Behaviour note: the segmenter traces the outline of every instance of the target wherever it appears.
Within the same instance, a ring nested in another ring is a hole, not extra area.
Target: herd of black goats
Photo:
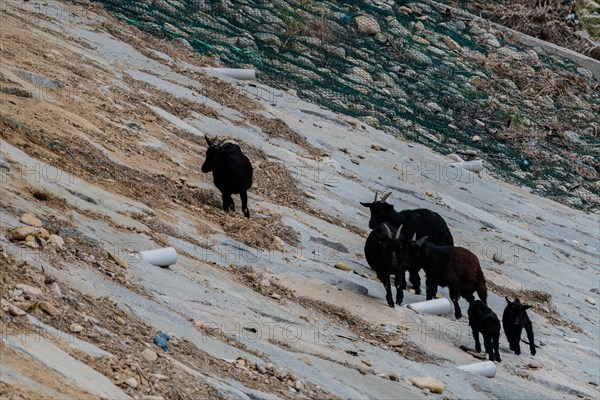
[[[393,307],[402,303],[406,282],[405,271],[409,272],[409,280],[416,295],[421,293],[419,271],[422,267],[426,275],[426,299],[431,301],[436,295],[438,286],[447,287],[454,306],[456,319],[460,319],[462,315],[458,301],[461,296],[469,302],[468,317],[475,341],[477,352],[481,352],[479,333],[483,335],[485,348],[490,360],[500,362],[499,350],[500,324],[498,317],[486,304],[487,298],[486,282],[477,256],[467,249],[454,246],[453,238],[445,221],[438,213],[425,209],[395,211],[394,206],[385,202],[391,193],[386,194],[380,200],[376,191],[373,202],[359,204],[370,209],[371,217],[368,225],[371,230],[364,248],[366,260],[384,286],[388,305]],[[243,213],[248,219],[250,215],[247,205],[247,191],[252,184],[253,169],[249,160],[242,152],[238,145],[230,141],[217,141],[204,136],[208,146],[202,172],[212,172],[214,184],[221,191],[224,211],[235,211],[232,194],[240,194]],[[522,329],[526,330],[531,354],[536,355],[532,325],[526,310],[532,306],[521,304],[518,298],[511,302],[507,297],[507,305],[503,313],[502,323],[511,350],[520,355],[520,340]],[[395,275],[396,300],[393,299],[390,280],[391,275]],[[479,300],[474,300],[474,291],[478,294]]]

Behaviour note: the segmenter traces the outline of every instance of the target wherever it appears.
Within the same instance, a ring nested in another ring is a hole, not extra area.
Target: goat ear
[[[390,192],[386,194],[381,198],[380,202],[386,202],[387,198],[393,193],[391,192]]]
[[[421,247],[424,242],[428,237],[429,236],[424,236],[422,237],[416,241],[416,244]]]
[[[212,142],[206,134],[204,137],[208,145],[211,146],[213,145]]]
[[[369,208],[371,207],[373,203],[359,202],[362,206]]]
[[[523,305],[523,310],[526,310],[533,307],[532,305]]]
[[[378,190],[376,190],[373,202],[376,202],[377,200],[378,194]]]
[[[509,299],[507,299],[509,298],[505,296],[505,299],[508,305],[509,304],[510,306],[511,302]]]
[[[403,225],[400,225],[398,229],[397,230],[395,238],[396,240],[400,239],[401,235],[401,232]]]

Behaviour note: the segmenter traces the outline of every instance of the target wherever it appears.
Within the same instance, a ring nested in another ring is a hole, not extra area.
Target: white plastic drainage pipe
[[[177,255],[176,250],[172,247],[171,247],[157,249],[140,252],[141,259],[145,262],[153,265],[165,268],[173,264],[177,261]]]
[[[244,69],[222,68],[203,68],[206,72],[210,74],[225,75],[232,78],[239,80],[256,80],[256,70],[252,69]]]
[[[489,378],[493,378],[495,376],[497,368],[493,361],[486,361],[482,362],[469,364],[456,367],[461,370],[469,372],[475,374],[484,376]]]
[[[453,308],[451,304],[447,298],[440,298],[427,301],[409,304],[408,303],[407,307],[417,312],[429,314],[446,314],[451,312]]]

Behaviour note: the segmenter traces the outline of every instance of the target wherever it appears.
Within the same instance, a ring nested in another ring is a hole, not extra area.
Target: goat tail
[[[487,304],[487,288],[486,281],[483,279],[479,281],[479,282],[476,290],[479,298],[483,303]]]

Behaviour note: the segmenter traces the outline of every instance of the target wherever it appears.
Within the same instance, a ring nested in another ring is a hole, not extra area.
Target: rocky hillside
[[[250,66],[259,70],[259,80],[283,91],[292,89],[303,98],[334,111],[354,116],[372,126],[425,145],[443,154],[459,152],[467,157],[482,157],[495,176],[526,187],[536,193],[584,210],[596,210],[600,202],[599,172],[600,64],[592,64],[595,75],[567,59],[549,54],[540,47],[529,48],[521,44],[515,33],[456,9],[447,15],[445,5],[431,1],[413,2],[379,1],[371,2],[283,1],[267,2],[247,0],[210,3],[180,0],[142,1],[122,1],[102,0],[107,9],[129,22],[154,35],[175,40],[228,66]],[[499,7],[497,2],[481,2],[492,8]],[[564,31],[542,22],[558,34]],[[465,2],[475,7],[479,2]]]
[[[141,31],[96,5],[31,0],[2,3],[0,38],[0,399],[27,399],[309,399],[598,398],[599,324],[598,216],[531,193],[489,175],[487,166],[478,174],[463,168],[457,160],[389,134],[348,114],[333,112],[303,99],[298,91],[277,89],[260,82],[238,82],[223,76],[210,76],[204,67],[217,65],[215,59],[198,55],[180,41],[162,40]],[[358,202],[371,200],[374,192],[393,191],[389,200],[397,209],[426,207],[442,214],[457,244],[471,248],[479,257],[489,288],[488,305],[501,315],[507,296],[531,304],[537,354],[513,355],[502,335],[496,376],[488,379],[457,369],[486,357],[472,350],[473,340],[466,318],[416,313],[405,306],[425,298],[406,290],[404,306],[387,307],[383,288],[362,256],[369,214]],[[237,140],[256,168],[249,203],[252,219],[220,211],[221,198],[207,175],[200,172],[206,148],[204,134]],[[177,249],[177,262],[165,269],[141,261],[139,251],[169,246]],[[593,78],[557,69],[547,73],[566,74],[585,88]],[[544,61],[554,58],[529,49],[523,53]],[[451,62],[466,63],[461,50]]]

